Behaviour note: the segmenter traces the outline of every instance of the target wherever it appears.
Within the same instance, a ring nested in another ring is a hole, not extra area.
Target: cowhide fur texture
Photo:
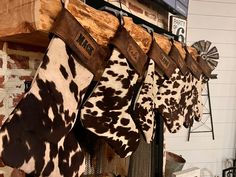
[[[197,121],[197,118],[202,116],[202,108],[201,93],[202,77],[198,80],[189,70],[186,75],[183,75],[179,68],[177,68],[170,78],[166,80],[158,79],[159,75],[155,73],[156,78],[157,92],[156,97],[157,95],[156,103],[158,112],[160,113],[163,118],[168,129],[171,133],[175,133],[180,130],[181,127],[184,126],[187,128],[193,124],[194,117]]]
[[[187,128],[190,126],[192,126],[194,122],[194,120],[199,121],[200,121],[203,115],[203,108],[202,93],[204,86],[205,88],[205,82],[204,84],[205,78],[207,76],[204,76],[203,73],[199,79],[195,78],[197,77],[192,77],[192,104],[190,108],[191,109],[188,109],[189,114],[188,114],[189,116],[185,118],[184,126]]]
[[[80,147],[71,131],[75,123],[81,100],[94,75],[73,59],[70,51],[61,39],[54,37],[51,41],[47,51],[32,83],[31,89],[29,91],[20,102],[6,121],[2,127],[0,133],[0,154],[3,161],[6,165],[23,170],[27,173],[31,173],[37,176],[55,176],[78,177],[83,172],[85,167],[83,154]]]
[[[158,108],[157,109],[164,119],[165,122],[168,129],[171,133],[176,133],[183,125],[187,128],[193,124],[194,118],[199,121],[202,116],[203,112],[202,100],[201,96],[202,90],[202,79],[200,78],[199,80],[193,76],[189,71],[185,77],[177,67],[175,72],[169,80],[165,80],[161,85],[158,85],[157,100],[156,104]]]
[[[205,88],[206,84],[206,76],[202,75],[201,78],[193,85],[196,87],[198,96],[197,101],[197,103],[194,108],[195,112],[194,119],[197,121],[201,121],[203,114],[203,109],[204,105],[203,107],[202,93],[204,88]]]
[[[155,92],[155,87],[156,87],[154,79],[155,65],[154,60],[150,59],[148,67],[146,76],[142,85],[139,95],[135,104],[134,116],[133,117],[137,122],[138,126],[142,133],[146,142],[149,143],[153,140],[155,127],[154,110],[155,104],[154,106]]]
[[[164,120],[169,131],[173,133],[180,129],[184,121],[183,115],[181,115],[181,111],[180,104],[184,105],[186,100],[185,99],[181,99],[181,94],[187,93],[186,92],[184,81],[187,78],[182,76],[180,71],[177,67],[175,73],[173,73],[170,79],[164,81],[161,85],[157,85],[158,88],[157,95],[156,103],[158,111],[161,115]]]
[[[128,62],[126,58],[124,58],[116,48],[114,48],[111,56],[109,60],[108,59],[108,64],[99,82],[93,92],[84,105],[81,110],[81,120],[84,127],[99,136],[105,139],[105,140],[115,151],[120,157],[126,157],[130,155],[135,151],[138,146],[140,137],[139,132],[133,120],[130,115],[131,107],[131,102],[134,90],[134,86],[138,79],[138,75],[133,68]]]

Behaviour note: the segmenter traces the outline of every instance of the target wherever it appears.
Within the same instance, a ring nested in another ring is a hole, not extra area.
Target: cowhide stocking
[[[116,153],[122,157],[125,157],[129,155],[137,148],[139,141],[139,133],[137,128],[133,120],[130,115],[130,105],[135,84],[138,79],[138,76],[127,61],[127,59],[123,57],[117,49],[114,49],[110,58],[107,66],[97,86],[81,110],[81,119],[83,124],[86,128],[99,136],[103,137],[108,143],[116,152]]]
[[[181,97],[182,101],[180,102],[185,102],[185,104],[183,104],[180,106],[181,112],[184,118],[183,123],[184,127],[187,128],[193,124],[193,120],[195,112],[194,106],[195,106],[197,102],[196,103],[197,97],[197,91],[195,87],[193,87],[195,82],[198,80],[190,73],[188,73],[187,78],[187,82],[184,83],[186,88],[191,88],[191,90],[188,89],[185,93],[181,95]]]
[[[144,69],[147,63],[147,57],[142,50],[130,35],[128,31],[121,25],[111,43],[115,46],[112,53],[105,70],[97,86],[81,110],[81,119],[83,124],[86,128],[104,139],[114,150],[121,158],[131,155],[135,151],[138,146],[140,137],[138,129],[134,121],[130,115],[133,107],[132,101],[137,94],[134,92],[136,91],[135,86],[139,78],[143,77]]]
[[[192,81],[193,77],[191,73],[187,71],[185,64],[179,53],[177,48],[173,44],[169,55],[176,63],[179,68],[176,68],[174,73],[169,78],[162,83],[159,83],[158,88],[157,97],[157,101],[156,103],[158,108],[157,109],[164,119],[165,122],[168,129],[172,134],[178,131],[184,123],[187,125],[188,121],[185,120],[191,120],[191,114],[193,106],[192,99]]]
[[[145,90],[148,90],[148,95],[144,95],[144,99],[148,98],[148,101],[152,100],[151,103],[151,110],[150,108],[147,115],[146,116],[148,116],[142,119],[146,121],[150,120],[148,119],[153,120],[154,115],[154,111],[156,112],[159,102],[156,100],[158,91],[163,83],[166,79],[166,78],[171,76],[174,71],[175,71],[176,67],[175,63],[171,60],[165,52],[154,39],[152,45],[152,46],[148,54],[151,59],[151,61],[153,64],[152,68],[149,68],[151,69],[147,71],[152,73],[150,73],[149,80],[148,82],[150,82],[149,85],[153,88],[148,87],[144,87]],[[149,139],[151,140],[154,136],[153,129],[154,131],[156,124],[155,126],[155,121],[153,121],[154,124],[147,123],[148,124],[152,125],[154,127],[151,129],[149,129]],[[154,69],[154,72],[151,72],[153,69]],[[164,48],[164,45],[161,46]],[[145,116],[145,114],[141,115]],[[151,134],[153,135],[151,138]],[[164,77],[165,74],[166,77]]]
[[[174,124],[173,120],[171,119],[172,115],[174,116],[178,115],[178,104],[173,101],[173,97],[175,98],[177,94],[177,93],[174,89],[172,93],[172,88],[169,87],[173,85],[176,90],[180,85],[181,84],[172,84],[175,80],[178,75],[179,69],[173,66],[171,60],[167,55],[155,41],[153,43],[152,49],[150,52],[149,56],[154,59],[156,60],[155,65],[154,79],[155,83],[153,91],[155,96],[154,103],[154,109],[158,111],[161,116],[165,121],[166,124],[169,125],[171,131],[175,131],[177,125],[177,129],[180,126],[179,123]],[[164,70],[166,71],[165,74],[171,79],[167,79],[164,75]],[[172,65],[173,70],[168,70]],[[171,108],[168,108],[172,105],[172,111]],[[173,130],[171,130],[171,127],[174,127]],[[178,120],[178,117],[174,118]],[[170,98],[172,98],[171,101],[170,100],[169,102]]]
[[[74,176],[75,173],[81,173],[84,169],[79,167],[83,161],[83,156],[81,153],[79,145],[73,140],[73,136],[68,134],[72,128],[75,122],[81,98],[94,75],[73,59],[65,44],[61,39],[54,37],[51,41],[47,51],[32,83],[31,88],[14,110],[9,119],[4,124],[0,132],[0,138],[1,156],[4,163],[10,166],[21,169],[26,172],[34,172],[37,176],[47,174],[52,177],[56,175],[51,173],[55,168],[60,168],[58,171],[58,176],[64,176],[63,171],[66,170],[67,176]],[[78,161],[78,167],[71,161]],[[57,166],[59,162],[61,165]],[[65,168],[67,167],[74,167],[72,168]]]
[[[196,101],[197,103],[194,108],[195,112],[194,110],[195,113],[194,118],[196,121],[200,121],[203,115],[203,107],[202,92],[205,86],[204,79],[205,76],[203,74],[200,79],[195,83],[195,85],[197,92],[197,101]]]
[[[85,170],[85,164],[84,153],[81,149],[75,138],[73,130],[67,136],[63,137],[57,145],[53,143],[44,142],[44,143],[32,136],[35,146],[30,150],[29,157],[32,155],[31,159],[29,159],[29,163],[25,163],[21,168],[27,173],[27,177],[47,176],[52,177],[66,177],[64,176],[73,177],[80,176]],[[38,148],[42,148],[39,152]],[[16,158],[14,155],[14,161]],[[28,164],[33,163],[30,165]]]
[[[101,67],[106,56],[106,54],[88,33],[66,9],[63,9],[54,24],[55,26],[51,29],[55,35],[51,40],[46,53],[33,81],[30,89],[11,114],[9,119],[4,124],[0,132],[0,154],[5,164],[39,176],[65,176],[72,177],[80,175],[84,170],[84,158],[79,145],[71,131],[74,126],[81,103],[81,102],[88,87],[95,74],[102,71]]]
[[[197,55],[196,60],[198,63],[198,65],[201,69],[203,74],[201,76],[198,82],[195,83],[195,85],[198,95],[197,104],[195,106],[195,113],[194,117],[196,121],[200,121],[203,115],[203,105],[202,96],[202,92],[206,86],[207,81],[208,83],[209,78],[211,78],[211,74],[213,70],[212,69],[209,65],[207,61],[202,59],[199,55],[198,57]]]
[[[189,53],[187,51],[185,62],[184,61],[174,44],[173,44],[169,55],[176,63],[178,67],[168,80],[166,80],[161,84],[158,87],[157,100],[158,110],[164,119],[167,127],[170,132],[174,133],[178,131],[183,124],[186,128],[187,127],[191,126],[193,122],[193,118],[196,112],[195,110],[197,103],[199,91],[194,85],[200,81],[196,78],[200,78],[201,72],[197,65]]]
[[[155,99],[154,90],[155,85],[154,82],[155,62],[151,59],[149,63],[149,64],[146,76],[140,92],[139,96],[135,105],[134,115],[134,119],[135,119],[140,127],[139,127],[141,130],[143,135],[146,142],[149,143],[152,141],[153,136],[155,127],[154,110],[154,97]]]
[[[186,57],[186,62],[192,74],[192,83],[191,88],[192,86],[191,101],[188,105],[188,109],[186,109],[187,113],[188,114],[184,114],[185,116],[185,120],[184,125],[187,129],[190,126],[192,126],[194,121],[194,117],[197,121],[197,117],[201,117],[202,115],[202,101],[201,96],[202,90],[201,92],[202,86],[202,77],[203,79],[202,70],[198,64],[192,57],[189,53],[190,52],[187,52]]]
[[[164,120],[169,131],[173,133],[177,132],[183,124],[184,121],[183,112],[181,114],[181,110],[186,109],[186,102],[188,98],[189,93],[187,92],[191,92],[191,87],[184,84],[188,81],[189,83],[191,79],[182,75],[181,71],[177,68],[175,72],[176,73],[173,73],[170,79],[164,81],[158,88],[159,88],[157,94],[157,109],[164,119]]]
[[[200,79],[198,79],[191,74],[191,75],[188,76],[189,80],[191,78],[192,81],[190,82],[185,83],[186,88],[188,87],[192,88],[191,90],[193,91],[189,92],[185,92],[187,93],[183,95],[186,97],[184,99],[186,102],[186,107],[182,107],[181,110],[181,111],[184,116],[184,123],[183,125],[187,128],[193,125],[194,119],[199,122],[203,114],[202,95],[201,97],[202,91],[202,77],[204,77],[205,76],[201,76]]]
[[[189,128],[188,127],[193,125],[194,119],[195,113],[196,115],[196,111],[195,107],[197,103],[198,98],[198,94],[197,89],[195,85],[196,83],[197,85],[198,80],[196,78],[192,77],[192,82],[191,89],[192,87],[192,92],[189,92],[190,96],[189,94],[189,99],[185,100],[187,101],[186,106],[187,104],[187,107],[182,109],[182,110],[184,114],[182,115],[185,115],[184,123],[183,124],[185,128]]]

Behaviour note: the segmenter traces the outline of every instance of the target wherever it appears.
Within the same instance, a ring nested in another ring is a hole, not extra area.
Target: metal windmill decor
[[[205,79],[203,80],[202,89],[202,97],[203,115],[201,120],[197,123],[195,123],[195,126],[189,128],[188,136],[188,140],[189,142],[191,132],[192,133],[212,133],[212,137],[213,141],[215,139],[214,132],[211,104],[210,95],[209,83],[209,79],[217,79],[217,74],[211,74],[210,78],[204,77]],[[209,41],[205,40],[201,40],[197,42],[196,42],[192,45],[198,52],[202,59],[206,61],[207,65],[208,64],[212,71],[217,67],[219,59],[219,54],[217,48],[214,46],[210,46],[213,44]],[[210,122],[210,126],[208,126],[209,124]]]
[[[192,46],[193,47],[199,52],[199,54],[202,58],[202,59],[206,60],[209,65],[213,71],[215,69],[218,63],[219,58],[219,54],[217,48],[215,46],[211,47],[212,42],[205,40],[201,40],[199,41],[194,43]]]

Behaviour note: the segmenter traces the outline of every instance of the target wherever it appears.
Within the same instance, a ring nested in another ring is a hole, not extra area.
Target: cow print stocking
[[[198,79],[198,83],[197,81],[195,85],[198,95],[197,96],[197,103],[194,108],[195,112],[195,113],[194,117],[196,121],[200,121],[203,115],[203,107],[202,92],[205,86],[204,79],[205,76],[203,74],[200,79],[199,81]]]
[[[150,60],[146,76],[140,92],[139,96],[137,100],[136,105],[134,112],[134,119],[137,120],[138,125],[142,132],[144,136],[146,142],[149,143],[151,142],[153,137],[154,131],[154,124],[155,126],[154,119],[154,101],[153,103],[154,97],[154,87],[156,87],[156,85],[154,85],[154,80],[155,64],[153,60]]]
[[[71,131],[67,136],[63,137],[57,145],[53,143],[44,142],[44,144],[38,143],[38,145],[41,144],[41,146],[37,147],[37,146],[32,149],[32,153],[28,155],[30,155],[34,156],[29,160],[29,162],[34,162],[35,165],[35,170],[28,167],[32,167],[33,166],[29,166],[26,162],[26,166],[21,167],[25,172],[30,173],[34,176],[39,176],[62,177],[66,177],[64,176],[72,177],[81,176],[81,175],[85,170],[85,161],[84,154],[81,149],[74,135],[74,131]],[[34,152],[37,152],[37,148],[41,148],[41,154],[34,154]],[[34,161],[34,157],[35,157],[36,160]]]
[[[185,103],[180,105],[181,109],[181,114],[182,114],[184,119],[182,120],[184,121],[183,124],[185,128],[187,128],[193,124],[193,119],[195,112],[194,106],[195,106],[197,102],[196,103],[197,95],[197,91],[195,87],[194,88],[194,83],[198,81],[191,73],[189,73],[186,75],[186,79],[184,83],[186,90],[182,95],[181,93],[181,103],[185,102]]]
[[[167,127],[170,132],[175,133],[180,129],[184,122],[189,113],[188,110],[190,110],[192,102],[192,86],[191,88],[192,82],[192,76],[189,72],[185,77],[181,72],[178,67],[169,79],[164,81],[161,85],[158,86],[157,98],[156,102],[158,111],[161,114],[165,121]]]
[[[77,115],[77,111],[80,105],[80,101],[87,87],[93,78],[93,74],[77,62],[75,62],[65,44],[61,39],[54,37],[51,41],[46,54],[38,70],[34,79],[30,90],[19,103],[9,118],[4,124],[0,132],[0,138],[1,156],[5,164],[22,170],[28,172],[32,172],[39,175],[51,172],[56,168],[60,168],[58,173],[63,176],[63,170],[66,170],[66,176],[74,176],[74,173],[81,173],[79,168],[83,160],[79,145],[75,143],[72,136],[68,134],[74,125]],[[74,160],[80,162],[76,168],[69,168],[73,163]],[[47,176],[55,176],[53,173]],[[61,166],[57,167],[60,162]]]
[[[139,143],[139,133],[137,128],[133,120],[130,115],[131,106],[130,105],[134,89],[134,86],[138,79],[138,74],[136,74],[134,69],[130,65],[127,61],[127,59],[123,57],[117,49],[114,49],[112,54],[108,62],[108,65],[103,74],[97,86],[81,110],[81,119],[84,126],[89,130],[99,136],[104,138],[108,143],[115,151],[119,155],[122,157],[130,156],[133,151],[135,151]]]

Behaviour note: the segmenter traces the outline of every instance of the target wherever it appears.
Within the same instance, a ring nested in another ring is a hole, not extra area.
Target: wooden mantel
[[[49,41],[48,37],[48,33],[53,24],[55,19],[62,8],[61,0],[22,0],[24,1],[15,0],[7,1],[9,0],[4,0],[0,8],[0,40],[28,44],[36,46],[47,47]],[[79,0],[68,0],[66,7],[77,19],[90,33],[95,40],[102,46],[106,46],[111,38],[115,35],[119,25],[119,22],[117,18],[109,13],[97,10],[85,4]],[[137,25],[133,23],[132,19],[126,16],[125,21],[125,27],[130,33],[135,40],[146,53],[150,47],[151,43],[151,36],[144,29]]]
[[[63,8],[61,0],[14,0],[3,0],[3,1],[0,7],[0,40],[26,44],[42,47],[47,47],[49,42],[48,34],[57,16]],[[114,16],[108,13],[103,11],[97,10],[85,4],[80,0],[66,0],[66,7],[81,24],[88,30],[91,35],[100,45],[105,46],[109,43],[110,39],[114,37],[119,25],[119,20]],[[144,29],[138,25],[134,24],[131,18],[127,17],[124,17],[125,27],[129,32],[134,39],[138,44],[144,51],[146,53],[149,49],[151,45],[152,39],[151,35]],[[168,43],[164,42],[167,40],[161,35],[154,35],[160,46],[168,53],[169,48]]]
[[[62,5],[60,0],[20,0],[22,1],[16,0],[2,0],[0,8],[0,37],[2,41],[10,41],[14,42],[30,44],[38,46],[46,46],[49,41],[47,35],[47,33],[51,27],[55,18],[62,9]]]

